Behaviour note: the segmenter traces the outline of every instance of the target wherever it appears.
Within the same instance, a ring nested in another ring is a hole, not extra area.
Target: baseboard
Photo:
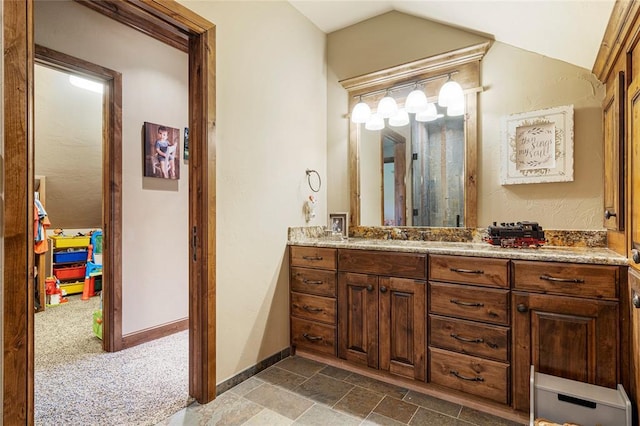
[[[126,349],[132,347],[167,336],[182,331],[189,329],[189,319],[185,318],[180,320],[132,333],[123,336],[122,341],[122,349]]]
[[[290,354],[290,348],[288,347],[264,359],[253,366],[248,368],[227,380],[216,385],[216,397],[240,383],[255,375],[261,371],[267,368],[283,359],[288,357]]]

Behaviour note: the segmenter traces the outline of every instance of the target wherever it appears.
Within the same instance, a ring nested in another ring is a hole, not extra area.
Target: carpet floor
[[[92,315],[100,306],[99,296],[83,302],[78,295],[69,296],[69,303],[50,307],[35,315],[35,425],[154,425],[193,402],[188,393],[188,330],[111,354],[102,350],[102,343],[92,332]]]

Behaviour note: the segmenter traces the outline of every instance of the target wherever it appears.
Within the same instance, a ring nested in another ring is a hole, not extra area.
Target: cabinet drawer
[[[507,364],[433,348],[430,348],[430,382],[467,393],[490,399],[508,405],[509,364]]]
[[[594,265],[549,262],[513,261],[515,288],[524,290],[575,296],[602,298],[618,298],[618,268],[614,266]]]
[[[505,325],[509,324],[509,290],[503,290],[461,285],[429,282],[429,312],[438,314]]]
[[[336,331],[335,326],[318,323],[296,318],[291,318],[291,333],[292,345],[300,348],[304,348],[336,356],[336,348],[335,341]]]
[[[426,279],[426,254],[394,252],[373,251],[341,249],[338,253],[340,271],[342,271],[408,278]]]
[[[463,283],[473,284],[486,286],[509,287],[508,272],[509,259],[500,259],[456,256],[438,255],[429,255],[429,279],[432,280]]]
[[[309,295],[292,292],[291,295],[291,314],[295,316],[315,321],[319,321],[331,324],[335,324],[336,314],[336,299]]]
[[[314,268],[318,268],[336,270],[336,249],[315,247],[290,246],[291,266],[298,266]]]
[[[336,297],[336,273],[332,271],[319,270],[315,269],[297,268],[291,268],[291,290],[294,291],[332,297]]]
[[[429,345],[466,354],[489,358],[505,362],[509,362],[509,329],[504,327],[442,317],[434,315],[430,315],[430,334]]]

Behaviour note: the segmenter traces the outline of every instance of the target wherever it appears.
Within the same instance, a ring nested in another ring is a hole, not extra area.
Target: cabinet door
[[[607,87],[607,95],[603,103],[604,156],[604,225],[608,230],[618,231],[624,229],[624,101],[624,73],[620,72],[611,78]]]
[[[631,247],[629,247],[628,255],[631,260],[630,265],[636,269],[640,269],[640,78],[635,78],[628,89],[629,107],[629,122],[628,124],[630,139],[628,143],[630,158],[629,170],[630,178],[630,198],[629,202],[630,210],[630,227]]]
[[[338,300],[339,306],[339,344],[338,349],[339,357],[354,362],[378,369],[378,276],[372,275],[340,272],[338,280],[339,292]]]
[[[385,277],[379,277],[379,299],[380,307],[379,330],[380,358],[380,369],[399,375],[418,380],[424,381],[426,376],[426,363],[425,359],[426,335],[426,299],[425,282],[416,280]]]
[[[530,365],[535,365],[535,371],[565,378],[594,384],[607,387],[615,387],[617,383],[618,335],[618,302],[612,302],[561,296],[513,292],[513,344],[514,408],[524,411],[529,411],[529,373]]]
[[[629,281],[631,304],[630,344],[631,348],[630,359],[630,365],[628,369],[622,371],[622,374],[628,374],[630,377],[630,388],[628,392],[633,404],[640,408],[640,275],[636,271],[629,269]],[[632,424],[638,424],[638,418]],[[634,413],[636,417],[639,415]]]

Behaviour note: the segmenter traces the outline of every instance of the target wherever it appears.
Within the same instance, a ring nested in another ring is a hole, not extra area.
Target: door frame
[[[189,57],[189,117],[190,139],[189,206],[190,259],[189,276],[189,392],[200,404],[215,399],[216,339],[215,324],[216,254],[215,160],[215,25],[172,0],[108,0],[98,1],[78,0],[78,2],[120,22],[188,53]],[[33,0],[22,0],[2,3],[4,106],[3,110],[4,166],[2,228],[4,242],[2,279],[3,331],[3,424],[34,424],[34,303],[32,295],[34,290],[33,217],[33,109],[34,26]]]
[[[102,299],[103,321],[103,337],[102,344],[103,350],[110,352],[122,350],[122,196],[121,188],[122,176],[122,77],[121,73],[39,45],[35,45],[35,63],[67,73],[97,78],[104,82],[105,90],[102,96],[102,140],[101,171],[102,203],[103,255]]]

